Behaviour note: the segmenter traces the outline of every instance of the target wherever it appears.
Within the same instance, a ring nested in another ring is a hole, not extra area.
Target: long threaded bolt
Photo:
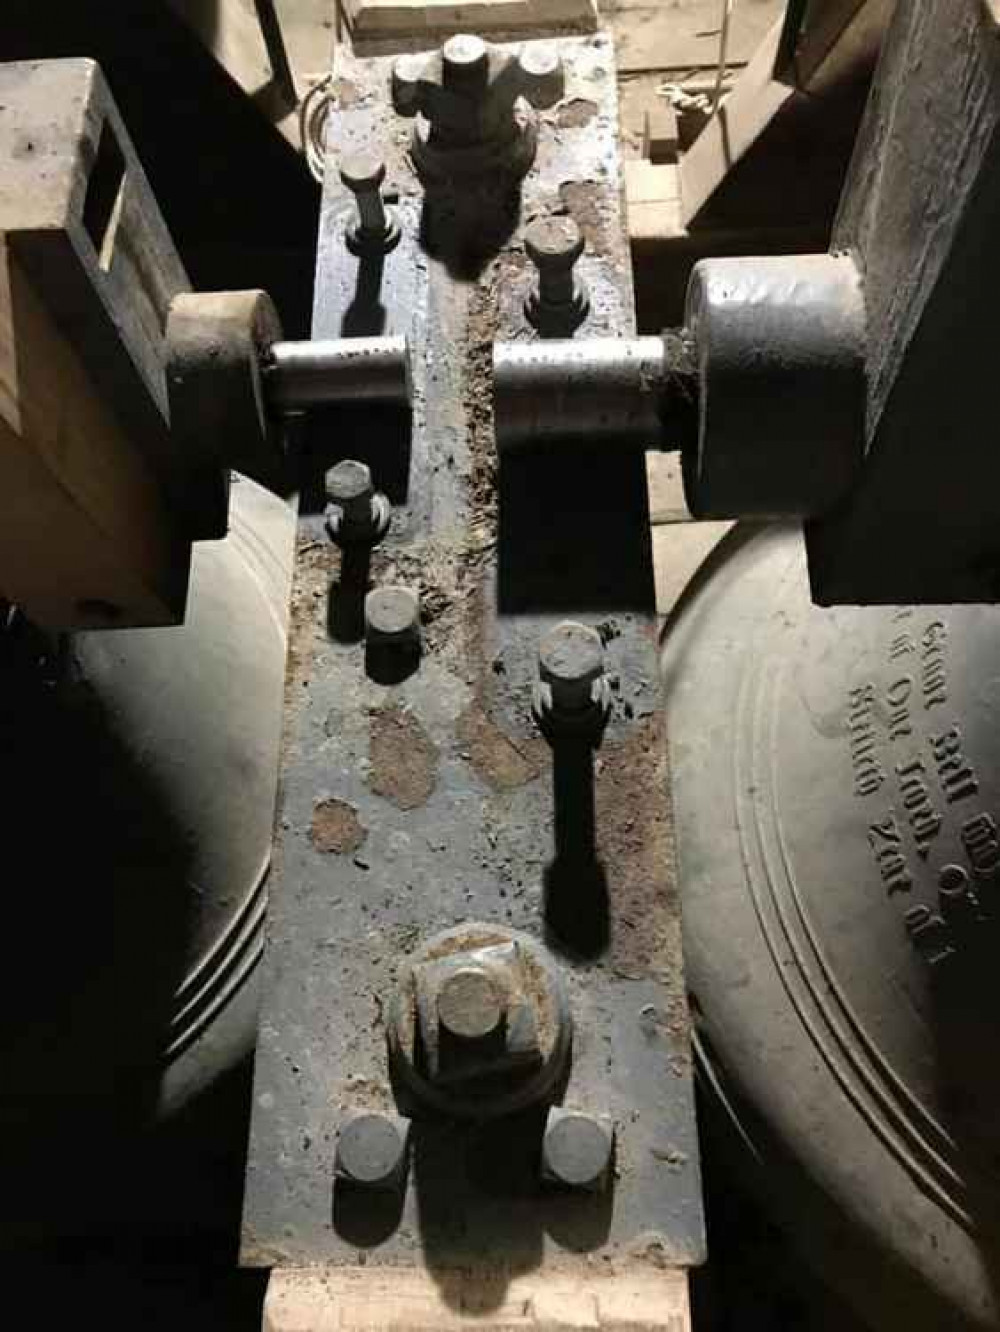
[[[398,238],[398,229],[386,208],[380,189],[387,173],[384,162],[376,152],[362,150],[345,155],[341,162],[340,173],[342,184],[354,194],[357,207],[357,219],[347,236],[353,247],[375,251],[383,251],[392,247]]]
[[[575,274],[575,266],[585,247],[580,229],[571,217],[539,217],[528,225],[524,238],[525,250],[537,269],[538,282],[526,305],[528,317],[540,330],[560,333],[570,332],[581,323],[587,312],[588,304],[585,291]]]

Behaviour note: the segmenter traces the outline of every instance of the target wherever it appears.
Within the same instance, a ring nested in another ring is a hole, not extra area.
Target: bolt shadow
[[[329,636],[335,642],[346,645],[356,644],[364,638],[364,601],[371,584],[370,579],[372,548],[367,543],[344,545],[341,555],[339,577],[332,580],[328,591],[327,628]]]
[[[411,1183],[426,1266],[437,1284],[443,1301],[451,1308],[468,1312],[473,1301],[475,1313],[487,1314],[504,1306],[512,1278],[538,1270],[543,1263],[546,1233],[571,1252],[586,1253],[599,1249],[608,1239],[614,1203],[613,1189],[598,1193],[552,1189],[540,1182],[540,1150],[547,1107],[541,1106],[496,1121],[472,1122],[429,1120],[414,1123]],[[470,1268],[476,1272],[474,1283],[469,1280]]]
[[[341,325],[341,332],[343,337],[378,336],[385,332],[388,320],[388,313],[381,300],[381,292],[385,262],[384,254],[364,254],[359,256],[354,297],[344,313]]]
[[[392,686],[403,682],[416,672],[420,664],[421,654],[419,645],[408,647],[392,644],[385,645],[375,644],[367,644],[365,652],[365,670],[368,677],[376,683],[386,686]]]
[[[297,463],[297,481],[300,497],[300,513],[304,515],[322,514],[327,502],[324,484],[325,472],[339,460],[350,458],[366,463],[371,469],[376,488],[387,496],[394,509],[406,507],[409,494],[412,418],[409,407],[396,404],[370,402],[319,407],[311,410],[301,424]]]
[[[550,737],[553,755],[553,789],[555,857],[545,870],[543,887],[546,936],[550,946],[563,953],[589,960],[606,952],[610,937],[610,915],[607,873],[597,853],[593,741],[587,737]]]
[[[333,1227],[338,1236],[347,1243],[361,1250],[374,1249],[389,1240],[399,1227],[405,1202],[405,1191],[399,1188],[381,1190],[360,1188],[350,1182],[337,1179],[333,1184],[332,1218]]]
[[[427,253],[442,263],[453,278],[470,281],[477,279],[488,264],[511,238],[517,226],[521,209],[521,183],[485,178],[481,179],[464,179],[460,190],[453,184],[425,183],[425,193],[420,222],[420,241]]]

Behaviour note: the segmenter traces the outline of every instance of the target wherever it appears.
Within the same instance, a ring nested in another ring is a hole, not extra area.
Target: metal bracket
[[[333,1264],[346,1273],[359,1261],[443,1272],[482,1264],[507,1275],[551,1267],[589,1273],[596,1257],[684,1265],[701,1261],[704,1238],[679,929],[671,885],[671,826],[656,655],[656,627],[644,460],[638,450],[621,457],[497,454],[491,414],[493,341],[534,338],[523,308],[534,279],[519,235],[472,276],[422,246],[423,192],[407,156],[408,133],[388,106],[391,60],[358,61],[342,50],[335,65],[343,109],[330,129],[329,159],[375,147],[384,153],[401,240],[387,255],[355,256],[346,241],[355,201],[329,168],[321,222],[313,337],[409,335],[412,352],[412,437],[401,440],[398,416],[367,414],[332,441],[317,430],[311,442],[316,476],[306,479],[289,672],[285,771],[275,861],[244,1221],[244,1261],[259,1264]],[[572,1017],[572,1048],[558,1079],[531,1105],[498,1117],[449,1115],[394,1073],[388,1050],[394,1007],[412,969],[458,930],[473,961],[522,937],[558,973]],[[604,35],[557,42],[566,78],[565,100],[540,116],[536,164],[519,189],[517,224],[560,211],[574,217],[587,243],[577,267],[590,295],[590,314],[578,337],[633,334],[633,302],[616,145],[615,75],[610,41]],[[539,730],[532,708],[541,640],[568,617],[592,627],[602,641],[608,712],[602,734]],[[334,1157],[338,1127],[361,1110],[411,1119],[409,1180],[395,1192],[337,1188]],[[393,522],[381,545],[369,551],[332,546],[323,530],[319,477],[343,455],[363,461],[393,504]],[[408,587],[420,594],[423,652],[395,673],[377,672],[360,642],[364,593],[388,585]],[[554,1136],[541,1167],[551,1104],[581,1115],[548,1125]]]

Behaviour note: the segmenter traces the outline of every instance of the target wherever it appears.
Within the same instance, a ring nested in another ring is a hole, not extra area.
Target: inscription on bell
[[[921,683],[924,708],[928,710],[945,703],[948,697],[946,661],[947,627],[943,621],[938,620],[928,624],[921,639]]]
[[[879,760],[877,732],[875,722],[876,691],[873,683],[865,683],[849,690],[847,722],[854,794],[862,797],[874,794],[884,782],[886,775]]]
[[[946,731],[930,737],[932,751],[942,789],[949,803],[954,803],[978,792],[978,782],[973,769],[963,753],[961,730],[956,724]]]

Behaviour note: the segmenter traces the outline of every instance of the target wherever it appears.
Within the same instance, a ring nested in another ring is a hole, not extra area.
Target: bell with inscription
[[[825,1275],[873,1326],[936,1330],[1000,1325],[1000,607],[975,606],[819,609],[810,603],[802,540],[796,531],[733,532],[705,565],[667,630],[663,654],[688,977],[710,1124],[732,1148],[761,1198]]]

